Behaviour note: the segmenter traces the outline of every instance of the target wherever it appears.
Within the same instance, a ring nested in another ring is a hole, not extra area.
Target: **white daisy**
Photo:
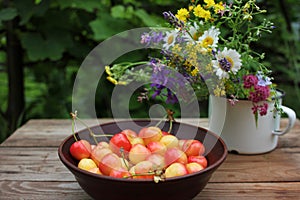
[[[220,79],[224,78],[228,79],[229,77],[229,73],[231,73],[236,74],[239,70],[240,69],[242,64],[241,62],[240,55],[237,51],[232,49],[228,49],[225,47],[223,51],[217,53],[216,58],[218,60],[212,60],[212,64],[214,69],[214,71],[219,78]]]
[[[210,48],[214,49],[218,46],[217,45],[219,39],[218,37],[220,33],[219,29],[212,26],[211,28],[205,31],[201,37],[199,37],[198,41],[201,45],[202,47],[206,49]]]
[[[188,25],[189,28],[188,33],[186,33],[182,36],[184,40],[188,42],[192,42],[197,41],[200,36],[200,34],[198,30],[199,30],[199,27],[197,23],[195,21],[193,25],[190,22]],[[200,21],[200,25],[204,24],[202,23],[204,22]]]
[[[171,47],[173,47],[176,41],[176,37],[178,36],[178,30],[174,29],[176,30],[174,30],[167,32],[166,31],[166,35],[163,40],[164,41],[163,48],[167,50]]]

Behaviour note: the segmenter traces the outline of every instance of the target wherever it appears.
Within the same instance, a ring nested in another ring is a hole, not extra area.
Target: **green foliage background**
[[[186,0],[149,0],[145,1],[133,0],[5,0],[0,6],[0,138],[0,142],[26,121],[33,118],[69,118],[72,100],[71,98],[74,79],[77,71],[85,57],[97,44],[115,34],[128,29],[147,26],[165,25],[162,15],[163,11],[170,11],[174,13],[180,8],[187,5]],[[287,93],[283,103],[292,108],[300,115],[300,63],[300,12],[299,14],[300,4],[298,0],[277,0],[273,1],[259,0],[259,4],[270,12],[265,16],[275,23],[276,28],[272,34],[265,36],[257,47],[267,53],[266,62],[272,68],[276,83]],[[7,113],[9,89],[8,84],[7,47],[7,28],[10,21],[16,21],[15,33],[23,51],[23,55],[14,59],[22,59],[24,72],[25,108],[17,119],[18,123],[16,127],[10,127],[7,118]],[[97,91],[96,106],[98,117],[110,117],[110,96],[113,86],[102,77],[99,83],[99,90]],[[147,117],[147,109],[150,104],[141,104],[136,101],[136,96],[133,96],[131,101],[132,117]],[[123,59],[135,61],[147,58],[147,54],[140,52],[126,55]]]

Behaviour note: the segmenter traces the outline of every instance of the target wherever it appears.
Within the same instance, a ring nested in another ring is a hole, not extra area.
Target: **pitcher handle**
[[[277,136],[283,135],[290,131],[290,129],[294,126],[296,119],[296,115],[294,111],[294,110],[291,109],[285,106],[281,106],[282,109],[284,113],[286,113],[288,117],[289,122],[288,123],[287,127],[282,131],[273,131],[271,132],[275,135],[279,135]]]

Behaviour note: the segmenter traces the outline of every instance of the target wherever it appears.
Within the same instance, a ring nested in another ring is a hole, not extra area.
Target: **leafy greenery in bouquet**
[[[203,1],[191,0],[187,7],[179,9],[175,15],[170,11],[162,13],[169,24],[169,28],[152,28],[150,32],[144,33],[141,37],[141,42],[148,48],[156,48],[161,50],[159,57],[155,56],[146,61],[134,63],[118,63],[110,67],[106,65],[106,71],[108,75],[107,79],[116,84],[128,84],[133,81],[147,81],[152,83],[147,86],[147,92],[142,93],[138,100],[148,99],[149,95],[153,98],[162,98],[168,103],[176,103],[180,99],[185,99],[185,93],[181,92],[187,85],[191,86],[198,98],[202,98],[212,95],[228,98],[231,104],[235,104],[241,99],[247,99],[253,102],[252,112],[256,116],[267,114],[268,104],[264,102],[269,100],[276,95],[275,87],[272,83],[271,71],[264,64],[263,60],[265,55],[255,49],[255,43],[259,41],[263,33],[270,33],[274,27],[272,22],[265,19],[259,24],[253,22],[253,18],[268,12],[259,7],[254,0],[245,1],[241,0],[236,0],[232,2],[216,2],[213,0],[205,0]],[[141,65],[144,67],[136,67]]]

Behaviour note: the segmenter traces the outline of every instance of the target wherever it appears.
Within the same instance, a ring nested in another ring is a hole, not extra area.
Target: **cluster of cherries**
[[[203,155],[205,151],[205,147],[200,141],[192,139],[182,140],[167,132],[163,131],[159,128],[154,126],[149,127],[144,127],[137,133],[129,129],[124,130],[112,136],[109,142],[102,141],[95,145],[91,145],[87,140],[78,140],[71,145],[70,152],[73,157],[78,160],[78,167],[81,169],[98,174],[119,178],[138,179],[152,179],[156,182],[167,178],[179,176],[197,172],[207,167],[207,159]]]

